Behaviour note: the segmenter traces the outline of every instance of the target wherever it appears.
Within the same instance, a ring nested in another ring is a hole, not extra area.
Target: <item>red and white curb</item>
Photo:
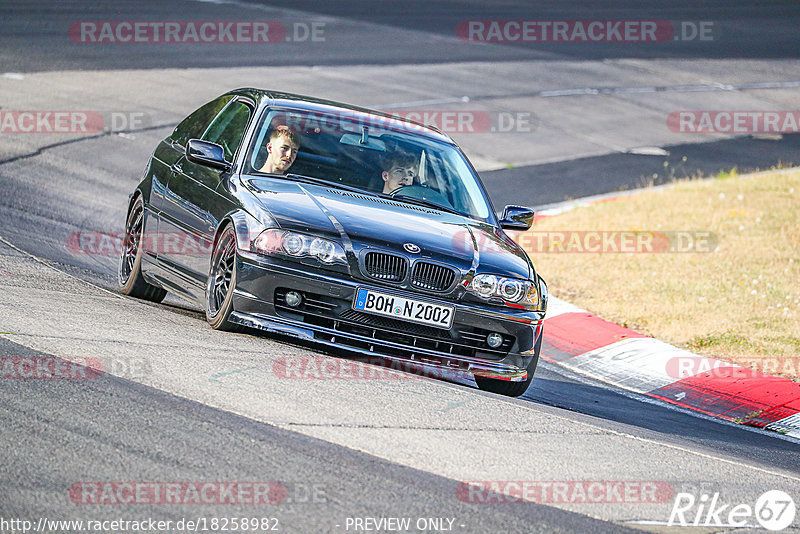
[[[780,432],[800,439],[800,383],[691,353],[603,319],[555,297],[550,297],[546,314],[541,357],[579,373],[622,388],[714,417]],[[539,207],[536,218],[555,216],[579,206],[615,200],[642,192],[635,190],[583,198]],[[669,188],[675,185],[667,184],[656,188]]]
[[[603,319],[551,296],[544,324],[544,337],[540,357],[579,373],[625,389],[708,415],[735,422],[776,431],[800,438],[800,383],[785,378],[777,377],[686,351]]]

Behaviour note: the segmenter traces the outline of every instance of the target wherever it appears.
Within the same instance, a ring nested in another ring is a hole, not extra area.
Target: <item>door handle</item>
[[[171,166],[171,170],[176,173],[180,173],[182,172],[182,168],[180,164],[178,163],[176,163]]]

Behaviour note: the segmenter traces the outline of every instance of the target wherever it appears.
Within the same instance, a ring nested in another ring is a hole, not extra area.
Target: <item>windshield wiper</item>
[[[420,199],[416,197],[408,196],[402,194],[398,194],[393,196],[386,195],[386,198],[390,198],[396,200],[413,204],[427,207],[454,214],[461,216],[464,216],[464,214],[448,206],[445,206],[428,200]]]
[[[269,173],[261,172],[260,175],[267,176],[271,178],[289,179],[293,181],[313,184],[345,190],[371,196],[378,196],[374,192],[361,189],[356,187],[334,182],[319,178],[310,176],[293,173],[282,174],[278,173]]]
[[[340,189],[367,195],[372,196],[378,196],[373,192],[367,191],[356,187],[326,180],[320,178],[303,175],[292,173],[288,173],[285,175],[275,175],[277,176],[287,178],[291,180]]]

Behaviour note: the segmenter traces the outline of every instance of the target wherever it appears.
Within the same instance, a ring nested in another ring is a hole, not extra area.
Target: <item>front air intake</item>
[[[456,278],[456,274],[454,270],[448,267],[442,265],[421,261],[414,263],[411,280],[411,285],[416,288],[425,290],[438,291],[444,291],[451,287]]]
[[[368,252],[364,257],[364,265],[365,273],[368,277],[383,281],[396,282],[402,281],[405,277],[407,269],[407,261],[404,257],[381,252]]]

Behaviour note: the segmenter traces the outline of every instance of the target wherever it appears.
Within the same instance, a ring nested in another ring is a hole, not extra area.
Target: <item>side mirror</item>
[[[197,139],[190,139],[186,146],[186,156],[189,161],[220,170],[226,171],[231,168],[231,164],[225,160],[223,147],[217,144]]]
[[[502,217],[500,221],[501,228],[507,230],[526,231],[533,225],[535,213],[531,208],[510,205],[505,207]]]

